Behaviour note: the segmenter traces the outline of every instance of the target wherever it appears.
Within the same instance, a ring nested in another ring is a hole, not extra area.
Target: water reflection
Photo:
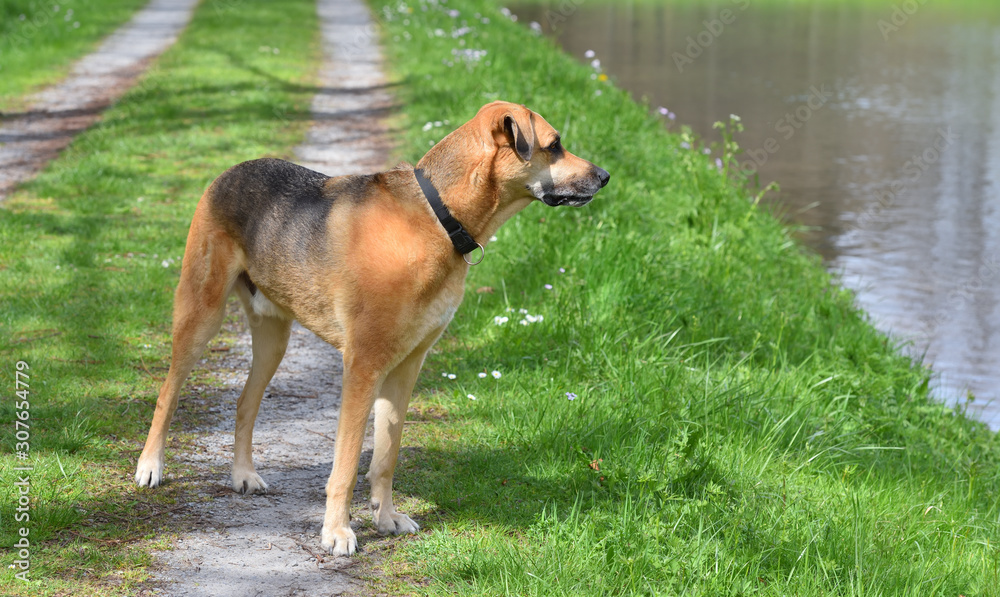
[[[790,218],[812,228],[803,236],[857,294],[858,300],[883,330],[912,341],[911,350],[936,368],[939,394],[948,401],[964,401],[967,388],[977,396],[971,408],[994,427],[1000,427],[1000,160],[1000,8],[967,10],[944,3],[923,5],[912,15],[893,15],[893,7],[862,3],[733,1],[700,4],[584,3],[577,8],[573,1],[510,6],[523,22],[537,21],[577,58],[592,49],[617,83],[655,106],[664,105],[702,136],[713,137],[712,123],[738,113],[747,129],[739,141],[747,150],[743,163],[759,171],[761,185],[776,179],[782,188],[776,197]]]

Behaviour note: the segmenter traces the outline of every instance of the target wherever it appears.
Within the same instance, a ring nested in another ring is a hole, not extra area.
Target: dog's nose
[[[610,178],[610,174],[606,171],[601,168],[595,166],[596,173],[599,179],[602,188],[607,185]]]

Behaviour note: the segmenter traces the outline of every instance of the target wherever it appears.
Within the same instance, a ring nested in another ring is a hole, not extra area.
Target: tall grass
[[[501,229],[483,264],[473,269],[465,304],[427,368],[416,411],[436,414],[409,428],[406,441],[422,449],[406,453],[398,486],[422,505],[428,534],[402,545],[396,557],[401,582],[427,577],[427,594],[516,595],[928,595],[989,594],[997,584],[997,496],[1000,444],[986,427],[938,404],[928,393],[928,371],[908,360],[855,309],[851,298],[755,199],[756,193],[717,169],[714,158],[732,159],[720,146],[707,155],[687,131],[668,131],[652,111],[499,11],[499,3],[480,0],[403,3],[393,0],[374,3],[384,21],[391,68],[404,81],[405,158],[415,160],[448,130],[424,123],[463,121],[493,98],[526,103],[561,131],[566,147],[612,172],[611,182],[589,206],[577,210],[533,205]],[[521,308],[545,320],[520,326]],[[487,52],[479,60],[461,58],[470,48]],[[497,369],[501,378],[477,375]]]

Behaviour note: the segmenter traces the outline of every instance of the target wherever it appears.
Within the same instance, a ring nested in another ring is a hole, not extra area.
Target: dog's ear
[[[534,137],[534,133],[530,121],[530,112],[526,108],[523,113],[517,113],[511,112],[506,114],[503,119],[503,128],[508,140],[520,158],[525,161],[530,161],[533,153]]]
[[[524,106],[506,102],[496,101],[484,106],[476,116],[480,119],[484,138],[493,140],[493,146],[497,148],[505,146],[511,147],[523,161],[530,161],[533,154],[534,134],[532,123],[532,112]]]

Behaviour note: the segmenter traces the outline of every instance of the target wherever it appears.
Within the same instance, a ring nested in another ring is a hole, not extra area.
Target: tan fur
[[[361,189],[354,177],[330,178],[322,191],[332,202],[326,223],[325,246],[312,247],[307,257],[295,257],[275,251],[251,260],[234,224],[212,210],[220,181],[212,184],[198,205],[191,226],[175,301],[172,364],[160,393],[149,435],[137,465],[136,482],[152,488],[161,483],[166,435],[182,384],[221,323],[226,296],[237,291],[249,318],[253,341],[251,373],[238,402],[232,480],[233,489],[244,492],[265,491],[268,485],[254,471],[251,452],[253,426],[264,391],[285,353],[292,317],[343,352],[344,371],[342,401],[332,473],[326,486],[327,502],[321,541],[334,554],[351,555],[357,543],[349,524],[349,510],[366,423],[373,407],[375,414],[375,448],[369,474],[376,527],[380,533],[417,532],[419,525],[393,507],[391,488],[403,424],[411,393],[427,352],[444,331],[462,300],[468,264],[455,250],[417,184],[411,168],[403,167],[381,173]],[[482,108],[476,117],[443,139],[417,163],[440,192],[444,202],[472,236],[484,244],[508,218],[539,197],[542,189],[583,189],[592,196],[608,178],[595,182],[599,168],[567,152],[546,151],[558,134],[541,117],[522,106],[496,101]],[[244,271],[257,287],[256,297],[239,278]]]

